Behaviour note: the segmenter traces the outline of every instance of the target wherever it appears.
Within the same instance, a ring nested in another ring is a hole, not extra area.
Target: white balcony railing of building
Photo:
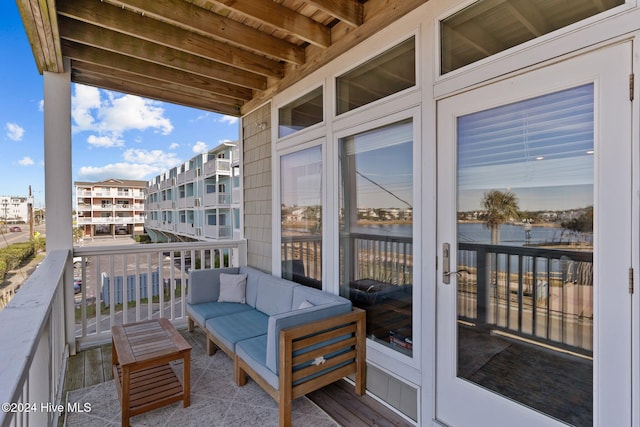
[[[67,358],[70,352],[69,343],[75,349],[94,342],[109,342],[111,326],[165,316],[176,324],[185,323],[186,294],[189,269],[212,268],[246,265],[246,241],[241,241],[193,243],[91,247],[74,248],[73,255],[82,259],[71,275],[71,254],[64,250],[56,250],[49,253],[5,309],[0,312],[0,324],[12,326],[0,328],[0,342],[12,344],[0,346],[0,401],[10,404],[0,412],[0,426],[32,426],[57,425],[62,411],[55,410],[61,402]],[[81,292],[75,295],[75,304],[65,304],[65,292],[72,292],[73,276],[82,280]]]
[[[204,227],[204,236],[202,237],[221,239],[230,239],[232,236],[232,230],[231,226],[218,226],[208,225]]]
[[[20,425],[29,426],[56,425],[60,412],[51,409],[47,404],[55,405],[61,401],[64,374],[68,353],[64,296],[65,283],[72,283],[72,277],[65,277],[65,266],[71,261],[69,251],[60,250],[50,252],[11,301],[0,313],[0,340],[3,344],[0,349],[2,363],[0,369],[0,400],[3,404],[3,409],[0,413],[0,426]]]
[[[205,163],[203,167],[204,175],[209,176],[217,174],[220,175],[231,175],[231,163],[229,159],[214,159],[216,160],[211,160]]]
[[[213,206],[226,205],[230,205],[232,201],[232,197],[231,193],[212,192],[205,194],[203,199],[204,205],[209,207]]]
[[[182,184],[186,182],[193,181],[193,180],[195,176],[195,170],[192,169],[178,174],[177,177],[177,182],[178,184]]]
[[[185,312],[189,270],[246,265],[246,241],[226,241],[222,242],[198,242],[143,245],[110,246],[98,247],[94,246],[74,248],[74,257],[81,257],[83,261],[73,274],[82,281],[81,292],[76,294],[75,315],[76,338],[81,346],[93,342],[103,342],[109,339],[112,326],[153,318],[166,317],[175,323],[186,322]]]

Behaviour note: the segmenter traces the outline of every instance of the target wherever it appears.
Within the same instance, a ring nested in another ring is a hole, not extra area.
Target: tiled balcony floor
[[[197,328],[192,334],[183,329],[182,334],[192,346],[192,370],[191,374],[192,404],[188,411],[183,410],[180,402],[132,418],[131,425],[152,425],[156,427],[163,425],[175,425],[178,418],[180,425],[263,426],[267,418],[277,420],[277,404],[252,381],[243,387],[237,387],[232,380],[232,360],[220,350],[213,356],[206,355],[205,335]],[[294,403],[293,418],[294,426],[399,426],[412,426],[402,418],[369,396],[357,397],[351,385],[342,381],[309,394],[309,400],[299,399]],[[120,409],[116,399],[116,392],[111,371],[111,344],[82,351],[69,359],[65,384],[65,395],[80,402],[108,402],[96,407],[88,417],[83,414],[68,415],[66,426],[102,423],[106,426],[119,425]],[[210,404],[216,400],[220,402],[218,406]],[[61,425],[64,420],[61,416]]]

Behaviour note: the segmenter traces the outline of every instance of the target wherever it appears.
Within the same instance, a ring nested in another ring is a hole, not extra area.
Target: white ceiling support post
[[[73,247],[72,218],[72,187],[71,138],[71,69],[69,60],[65,58],[64,73],[44,72],[44,120],[45,186],[46,224],[46,238],[47,250],[63,250],[72,251]],[[66,284],[73,279],[73,269],[70,256],[65,271],[65,293],[64,297],[66,341],[69,346],[69,354],[75,354],[75,331],[73,286]]]

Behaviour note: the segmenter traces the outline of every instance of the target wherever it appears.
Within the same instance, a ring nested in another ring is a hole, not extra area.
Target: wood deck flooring
[[[354,392],[354,387],[345,381],[339,381],[307,395],[309,399],[316,403],[319,407],[341,425],[347,427],[362,427],[369,426],[392,427],[409,427],[414,426],[397,414],[370,396],[357,396]],[[64,394],[69,391],[79,389],[112,380],[113,378],[111,366],[111,344],[84,350],[68,359],[64,388]],[[199,341],[196,345],[204,347],[204,335],[200,333],[190,333],[185,330],[180,330],[181,334],[190,342]],[[62,426],[63,418],[61,416],[59,426]]]

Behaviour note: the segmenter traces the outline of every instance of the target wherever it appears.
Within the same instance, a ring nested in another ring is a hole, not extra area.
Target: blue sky
[[[96,181],[111,178],[148,180],[165,170],[182,163],[199,153],[215,147],[224,141],[236,141],[239,135],[238,120],[235,118],[124,94],[72,84],[72,164],[74,181]],[[44,163],[43,77],[39,74],[14,0],[0,1],[0,53],[3,59],[0,74],[0,153],[2,160],[0,171],[0,195],[26,196],[31,184],[36,207],[44,207]]]

